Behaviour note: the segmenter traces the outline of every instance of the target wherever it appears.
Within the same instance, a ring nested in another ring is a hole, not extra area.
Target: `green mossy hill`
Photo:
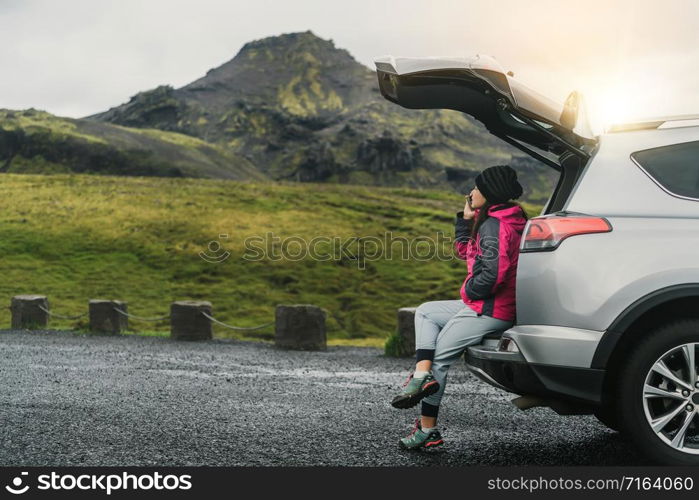
[[[32,109],[17,111],[0,109],[0,172],[21,173],[50,173],[75,172],[103,174],[178,177],[204,177],[261,180],[267,178],[247,160],[233,151],[188,135],[156,129],[130,128],[107,123],[59,117],[43,111]]]
[[[210,300],[216,318],[237,326],[253,326],[272,321],[277,303],[312,303],[328,309],[328,327],[330,342],[381,346],[395,329],[397,308],[419,305],[422,301],[458,297],[458,288],[466,272],[465,263],[452,256],[453,213],[461,208],[461,196],[436,190],[289,183],[249,182],[209,179],[102,176],[75,174],[28,175],[5,174],[0,185],[0,302],[9,305],[12,295],[35,293],[48,295],[51,309],[59,314],[74,315],[86,311],[88,298],[125,299],[132,314],[151,317],[166,314],[171,300]],[[130,326],[139,333],[168,334],[169,322],[146,323],[133,320]],[[385,238],[388,231],[394,239],[392,257],[377,253],[368,237]],[[87,329],[84,319],[52,321],[51,327]],[[311,242],[316,237],[315,256],[299,253],[299,241]],[[442,240],[443,258],[429,253],[440,232],[449,240]],[[272,339],[273,329],[249,332],[245,338]],[[0,327],[10,327],[9,308],[0,308]],[[232,331],[215,326],[216,337],[230,336]],[[347,241],[365,237],[364,251]],[[405,238],[414,249],[403,259],[402,251],[410,249],[400,238]],[[526,205],[529,215],[537,214],[541,207]],[[333,238],[338,238],[335,252],[330,246]]]

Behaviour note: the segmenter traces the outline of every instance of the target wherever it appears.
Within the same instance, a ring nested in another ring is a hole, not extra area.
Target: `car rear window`
[[[685,143],[666,146],[635,152],[631,156],[657,183],[673,194],[689,198],[699,199],[699,141]]]

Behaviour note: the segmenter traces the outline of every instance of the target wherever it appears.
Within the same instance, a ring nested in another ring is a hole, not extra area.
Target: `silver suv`
[[[547,406],[562,414],[593,414],[610,428],[624,432],[654,461],[667,464],[699,464],[699,379],[697,373],[699,334],[699,116],[671,117],[612,127],[599,136],[591,134],[581,96],[574,92],[561,105],[524,86],[489,56],[466,58],[380,58],[375,61],[381,94],[388,100],[411,109],[444,108],[465,112],[483,123],[491,133],[558,171],[561,175],[541,214],[527,222],[521,244],[517,275],[517,319],[514,327],[469,348],[464,356],[469,370],[488,383],[521,396],[513,401],[518,407]]]

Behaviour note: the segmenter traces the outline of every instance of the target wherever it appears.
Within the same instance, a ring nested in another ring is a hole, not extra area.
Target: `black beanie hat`
[[[486,199],[486,200],[492,204],[505,202],[511,199],[515,199],[523,194],[523,189],[517,179],[517,175],[514,169],[506,165],[497,165],[486,168],[475,179],[476,186]]]

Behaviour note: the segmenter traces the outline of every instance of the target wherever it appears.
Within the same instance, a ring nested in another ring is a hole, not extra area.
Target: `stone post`
[[[207,340],[212,338],[212,324],[211,320],[205,317],[202,312],[212,315],[212,304],[207,301],[176,301],[171,304],[170,314],[171,328],[171,338],[178,340]]]
[[[89,323],[90,331],[94,333],[120,334],[128,328],[128,317],[116,311],[119,310],[125,313],[127,312],[127,303],[122,301],[114,300],[91,299],[89,302]]]
[[[11,325],[12,329],[35,329],[46,328],[48,323],[49,314],[42,309],[49,310],[49,304],[46,296],[40,295],[18,295],[11,298]]]
[[[275,313],[275,346],[287,349],[308,350],[323,350],[327,349],[326,336],[326,311],[317,306],[305,304],[295,305],[277,305]]]
[[[397,313],[398,331],[398,336],[400,337],[401,355],[404,356],[411,356],[415,354],[415,315],[416,307],[408,307],[404,308],[399,308]]]

